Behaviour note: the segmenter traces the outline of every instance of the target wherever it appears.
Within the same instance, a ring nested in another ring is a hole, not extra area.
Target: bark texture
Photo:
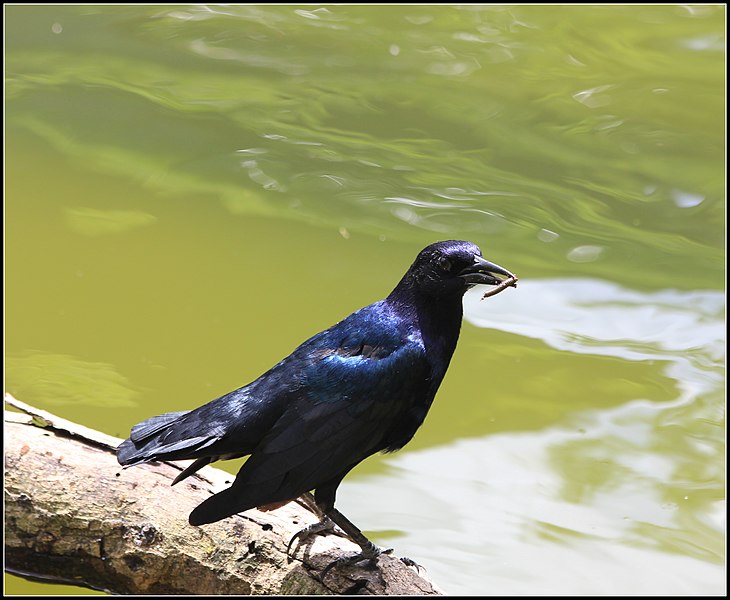
[[[72,583],[119,594],[368,594],[430,595],[441,593],[422,568],[409,567],[393,555],[381,555],[375,567],[337,566],[322,574],[334,559],[352,554],[359,550],[354,543],[334,535],[314,537],[314,541],[299,547],[292,561],[286,554],[287,543],[297,531],[318,519],[295,501],[272,512],[251,511],[202,527],[189,526],[186,519],[191,510],[206,498],[229,485],[234,476],[209,466],[172,488],[171,481],[188,463],[159,463],[123,469],[116,462],[115,447],[122,441],[34,408],[6,395],[6,403],[26,413],[5,412],[5,568],[12,573],[64,583]]]

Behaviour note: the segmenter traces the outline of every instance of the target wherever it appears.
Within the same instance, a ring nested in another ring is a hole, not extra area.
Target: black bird
[[[376,558],[381,551],[334,507],[337,487],[350,470],[373,453],[399,450],[410,440],[424,420],[447,369],[458,340],[462,318],[462,295],[475,284],[499,285],[513,276],[509,271],[482,258],[480,248],[466,241],[443,241],[425,247],[388,297],[356,312],[301,344],[287,357],[251,383],[191,411],[173,412],[153,417],[133,427],[130,436],[116,450],[120,465],[133,465],[151,461],[197,459],[174,479],[173,485],[213,461],[250,455],[229,488],[210,497],[194,509],[188,519],[193,526],[211,523],[255,507],[272,509],[305,494],[321,522],[302,531],[291,540],[338,526],[363,549],[353,560]]]

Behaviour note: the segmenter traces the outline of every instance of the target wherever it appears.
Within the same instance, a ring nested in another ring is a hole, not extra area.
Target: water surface
[[[337,506],[378,542],[421,562],[443,589],[452,594],[725,594],[725,347],[724,6],[6,6],[6,389],[25,401],[119,437],[149,415],[193,407],[251,381],[312,334],[389,293],[420,248],[439,239],[471,239],[487,257],[521,276],[520,286],[481,303],[479,289],[466,296],[462,340],[428,420],[406,450],[360,464],[340,488]],[[8,576],[7,593],[76,594],[79,589],[29,583]]]

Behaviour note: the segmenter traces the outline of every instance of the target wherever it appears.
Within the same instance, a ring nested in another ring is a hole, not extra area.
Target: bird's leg
[[[306,492],[298,497],[295,501],[312,512],[320,519],[324,516],[323,512],[317,504],[313,495],[311,492]]]
[[[302,529],[295,534],[288,543],[286,553],[289,556],[293,543],[298,540],[297,548],[308,538],[314,535],[325,533],[331,533],[346,538],[346,534],[338,532],[335,528],[335,523],[322,510],[317,504],[311,492],[307,492],[299,497],[296,501],[312,512],[319,518],[319,522],[310,525]]]
[[[361,554],[355,557],[357,559],[355,562],[365,559],[373,559],[382,553],[390,553],[393,549],[384,551],[379,548],[365,536],[359,528],[358,528],[338,510],[333,507],[326,511],[326,516],[346,533],[348,538],[360,546],[362,550]]]
[[[334,523],[346,533],[349,538],[360,546],[362,550],[361,553],[351,557],[344,557],[336,560],[329,564],[322,572],[322,580],[326,576],[327,572],[332,568],[339,565],[354,564],[364,560],[368,560],[372,563],[376,558],[382,554],[392,554],[393,548],[382,550],[372,542],[348,519],[336,509],[330,508],[326,513]],[[418,570],[422,569],[420,565],[411,559],[406,557],[401,557],[400,560],[407,566],[414,566]]]
[[[325,513],[350,539],[361,547],[362,552],[351,557],[343,557],[336,560],[329,564],[322,572],[322,580],[326,575],[331,568],[337,566],[357,563],[367,559],[371,564],[382,554],[389,554],[394,550],[390,549],[382,550],[372,542],[348,519],[343,514],[333,507],[330,507]]]
[[[347,537],[346,534],[336,530],[334,522],[329,518],[316,502],[312,492],[307,492],[300,496],[297,500],[317,516],[321,522],[309,526],[302,531],[312,529],[310,534],[303,534],[305,538],[308,535],[326,531],[341,537]],[[299,537],[302,532],[298,532],[295,537]]]

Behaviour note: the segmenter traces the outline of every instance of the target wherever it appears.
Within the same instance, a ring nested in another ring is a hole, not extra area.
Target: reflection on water
[[[617,284],[593,279],[520,280],[518,294],[511,290],[482,302],[480,289],[472,289],[465,297],[465,318],[476,325],[502,330],[540,339],[554,348],[574,352],[617,356],[628,360],[671,359],[681,360],[697,350],[707,354],[707,359],[722,360],[725,336],[724,318],[725,302],[724,293],[717,291],[684,291],[669,289],[648,293],[631,290]]]
[[[663,361],[667,376],[676,380],[677,397],[658,402],[641,395],[614,408],[572,412],[557,425],[534,432],[505,432],[390,458],[387,473],[344,485],[340,493],[342,508],[358,515],[360,524],[394,522],[403,525],[403,537],[389,543],[424,559],[424,564],[439,581],[452,569],[460,569],[460,577],[450,579],[449,593],[529,594],[538,589],[544,594],[686,594],[721,593],[724,564],[725,500],[724,495],[724,400],[722,395],[724,354],[724,295],[719,292],[683,292],[672,290],[646,294],[600,280],[564,280],[520,281],[518,293],[510,290],[481,303],[481,290],[470,291],[465,302],[466,318],[477,325],[540,339],[557,350],[619,357],[631,361]],[[598,391],[576,371],[574,378],[588,399]],[[376,502],[367,495],[371,489],[383,489]],[[455,556],[445,549],[454,547],[465,553]],[[645,391],[637,381],[637,393]]]
[[[56,407],[63,405],[120,408],[135,406],[137,393],[132,384],[127,378],[117,372],[113,364],[86,361],[73,356],[29,350],[6,356],[5,365],[7,370],[6,387],[20,398],[33,398],[38,405]]]
[[[155,222],[156,216],[139,211],[103,210],[81,207],[70,207],[65,210],[67,224],[69,228],[78,233],[91,236],[122,233],[136,227],[149,225]]]
[[[709,495],[702,482],[673,481],[665,479],[672,469],[665,457],[644,446],[641,431],[648,432],[652,424],[635,425],[630,447],[614,437],[617,429],[626,430],[626,419],[646,418],[646,407],[635,406],[599,416],[585,416],[571,428],[553,428],[539,432],[500,434],[479,439],[463,440],[452,445],[399,455],[388,460],[390,469],[384,474],[344,483],[338,494],[340,508],[362,527],[400,527],[403,535],[379,539],[407,556],[415,556],[448,594],[523,595],[597,595],[698,595],[723,593],[725,508],[722,488],[714,488]],[[674,494],[673,484],[682,488],[683,495]]]
[[[517,251],[544,229],[561,236],[548,251],[575,263],[578,273],[662,287],[656,271],[658,253],[686,273],[679,287],[708,287],[724,266],[704,243],[723,244],[722,232],[702,227],[704,218],[723,220],[723,187],[722,85],[723,55],[711,45],[702,50],[701,62],[685,53],[682,40],[710,35],[721,12],[711,10],[688,14],[673,6],[607,11],[600,7],[452,7],[388,7],[340,6],[306,16],[291,7],[234,6],[227,10],[114,7],[68,14],[61,33],[54,33],[58,10],[14,8],[12,14],[26,25],[9,30],[8,103],[13,125],[27,128],[89,167],[141,180],[162,193],[194,192],[219,199],[238,214],[267,214],[351,231],[416,239],[425,232],[497,234],[508,251]],[[705,267],[699,272],[686,259],[700,256]],[[90,37],[86,27],[104,31],[105,37]],[[687,111],[700,100],[704,110]],[[622,268],[629,258],[635,269]],[[394,206],[388,198],[405,199]]]
[[[426,565],[442,587],[453,593],[722,593],[724,454],[725,85],[724,6],[337,5],[6,6],[7,384],[19,399],[53,410],[62,401],[65,416],[120,436],[150,414],[193,407],[253,379],[309,335],[388,293],[420,248],[438,239],[472,239],[487,257],[521,275],[520,286],[481,303],[479,289],[467,296],[462,341],[430,416],[405,453],[366,461],[341,487],[343,509],[360,525],[402,531],[392,546]]]

